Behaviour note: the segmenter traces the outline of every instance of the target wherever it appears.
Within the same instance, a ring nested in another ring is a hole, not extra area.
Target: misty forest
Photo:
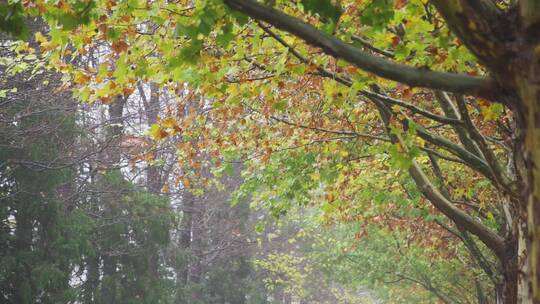
[[[0,0],[0,304],[380,304],[385,303],[482,304],[540,304],[540,0]]]

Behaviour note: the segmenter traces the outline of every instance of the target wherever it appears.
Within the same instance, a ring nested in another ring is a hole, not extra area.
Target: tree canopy
[[[76,98],[91,103],[117,104],[119,99],[142,93],[141,84],[152,84],[170,95],[175,104],[157,117],[147,133],[155,141],[174,141],[181,171],[176,180],[193,193],[212,182],[212,177],[233,172],[237,162],[243,165],[244,182],[235,197],[238,203],[247,198],[269,210],[276,217],[285,216],[298,207],[319,208],[324,225],[358,224],[358,242],[372,234],[380,235],[367,248],[383,243],[390,231],[420,247],[434,248],[439,257],[457,258],[465,251],[493,285],[493,298],[502,303],[540,303],[540,127],[539,47],[540,11],[538,1],[452,0],[341,0],[260,1],[250,0],[162,1],[62,0],[54,2],[37,0],[9,3],[1,6],[5,22],[0,24],[5,31],[24,36],[25,31],[16,26],[22,16],[42,17],[50,28],[31,37],[46,55],[50,66],[62,73],[65,87],[73,89]],[[448,304],[460,292],[458,288],[441,292],[431,281],[412,279]],[[482,284],[474,275],[478,302],[485,301]],[[30,52],[33,47],[23,44],[19,51]],[[413,249],[403,255],[420,254]],[[371,226],[384,227],[382,233]]]

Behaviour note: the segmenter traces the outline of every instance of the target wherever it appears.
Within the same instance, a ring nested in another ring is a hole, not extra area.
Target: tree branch
[[[493,71],[500,71],[505,70],[506,61],[502,60],[503,54],[507,50],[503,47],[501,39],[507,39],[507,33],[505,33],[510,27],[504,27],[505,21],[501,12],[492,0],[431,0],[431,2],[437,9],[439,13],[443,16],[449,27],[465,45],[482,63]]]
[[[454,205],[443,196],[429,180],[414,159],[409,171],[419,189],[430,202],[440,211],[455,222],[457,226],[463,227],[466,230],[477,236],[486,246],[492,250],[499,259],[504,260],[505,256],[505,250],[504,239]]]
[[[400,273],[396,273],[395,275],[400,278],[403,279],[413,282],[421,286],[428,291],[432,293],[444,303],[446,304],[455,303],[455,302],[451,300],[444,294],[438,289],[433,286],[431,282],[427,281],[422,281],[409,276],[404,275]]]
[[[409,172],[418,188],[426,198],[430,201],[433,206],[453,221],[458,226],[475,235],[501,260],[505,260],[505,244],[503,238],[474,218],[457,207],[442,194],[431,182],[425,174],[417,162],[413,159],[410,167]],[[389,125],[391,117],[391,112],[384,108],[384,105],[379,102],[378,105],[380,116],[387,129],[392,141],[402,143],[402,139],[397,135],[390,134]],[[407,147],[404,144],[402,146]]]
[[[515,195],[515,189],[511,189],[511,182],[509,178],[505,175],[503,170],[496,156],[492,150],[487,143],[484,137],[476,127],[470,118],[469,113],[466,107],[465,99],[459,94],[456,98],[461,116],[464,121],[469,133],[473,139],[478,145],[486,160],[491,172],[495,182],[501,187],[505,189]]]
[[[444,149],[459,157],[461,159],[470,167],[475,170],[479,172],[488,178],[494,180],[492,173],[487,163],[482,159],[478,157],[461,146],[447,139],[429,132],[423,127],[417,124],[417,135],[428,142]]]
[[[358,42],[365,48],[389,58],[394,58],[394,53],[389,51],[377,48],[373,46],[370,42],[359,36],[353,35],[352,34],[351,39]]]
[[[452,118],[456,119],[460,119],[460,116],[458,110],[454,105],[452,101],[449,96],[445,92],[439,91],[435,91],[435,95],[438,102],[446,116]],[[481,158],[483,157],[481,152],[476,144],[472,140],[469,136],[466,129],[462,126],[453,125],[452,127],[458,136],[461,142],[466,149],[477,156]]]
[[[410,103],[395,99],[385,95],[365,90],[362,90],[357,93],[370,98],[376,98],[387,104],[396,105],[400,106],[409,110],[416,114],[418,114],[438,122],[445,124],[462,124],[463,122],[458,119],[441,116],[423,109]],[[309,60],[303,56],[279,36],[270,29],[259,22],[256,23],[269,35],[289,50],[288,51],[301,62],[305,64],[310,64]],[[346,77],[341,76],[322,67],[317,64],[317,70],[320,76],[332,79],[348,87],[352,87],[352,81]]]
[[[261,20],[290,33],[304,40],[308,43],[321,48],[327,53],[337,58],[344,59],[361,69],[381,77],[400,82],[415,87],[424,87],[477,96],[493,100],[501,94],[501,90],[493,80],[488,78],[474,77],[465,75],[432,71],[427,69],[419,69],[404,65],[398,64],[362,51],[332,36],[328,35],[309,24],[275,9],[258,3],[253,0],[223,0],[227,5],[233,9],[241,12],[257,20]]]
[[[388,96],[364,90],[359,93],[369,98],[375,98],[379,99],[385,103],[387,103],[400,106],[409,110],[416,114],[418,114],[443,124],[456,125],[460,125],[464,123],[460,120],[452,117],[447,117],[436,114],[409,103],[389,97]]]
[[[436,219],[435,222],[440,226],[458,238],[463,242],[470,254],[486,274],[493,283],[496,284],[496,276],[489,262],[476,245],[473,239],[469,236],[467,232],[462,230],[460,232],[456,231],[450,227],[449,227],[442,222]]]

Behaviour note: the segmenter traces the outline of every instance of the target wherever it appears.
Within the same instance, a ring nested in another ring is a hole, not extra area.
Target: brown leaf
[[[112,47],[113,51],[117,54],[119,54],[127,50],[128,48],[128,44],[123,40],[117,40],[112,43]]]

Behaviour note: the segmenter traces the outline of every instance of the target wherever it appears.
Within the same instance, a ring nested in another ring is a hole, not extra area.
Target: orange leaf
[[[406,5],[407,1],[408,0],[396,0],[394,5],[396,9],[400,9],[404,7]]]
[[[133,93],[134,89],[133,87],[124,87],[122,90],[124,96],[129,96]]]
[[[112,43],[112,48],[115,53],[119,54],[127,50],[128,48],[128,44],[123,40],[117,40]]]
[[[191,186],[189,179],[185,178],[183,178],[183,183],[185,188],[190,188]]]

